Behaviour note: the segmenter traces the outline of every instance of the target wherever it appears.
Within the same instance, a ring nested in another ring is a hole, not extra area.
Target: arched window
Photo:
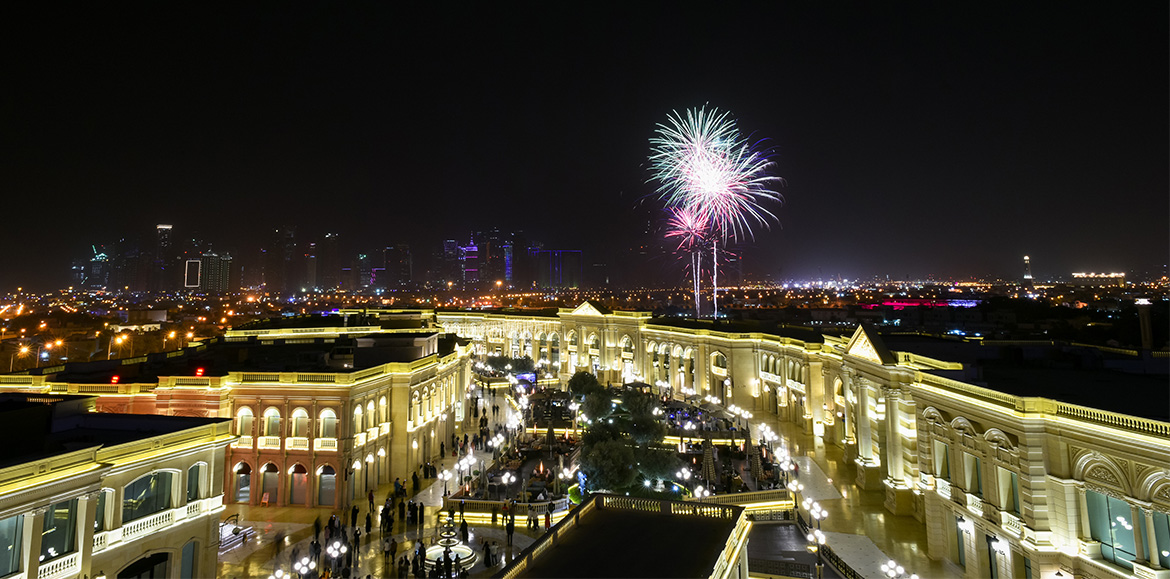
[[[291,437],[307,437],[309,432],[309,416],[306,410],[302,408],[296,408],[292,414],[291,421]]]
[[[554,364],[558,364],[560,361],[560,340],[558,335],[554,333],[549,337],[550,347],[550,361]]]
[[[727,359],[725,355],[721,352],[717,352],[712,355],[712,363],[713,367],[723,369],[725,370],[727,367]]]
[[[353,434],[361,433],[364,429],[363,418],[363,411],[360,403],[354,406],[353,421]]]
[[[293,465],[289,470],[290,480],[290,503],[300,505],[307,505],[308,491],[308,472],[305,466],[298,463]]]
[[[268,496],[268,504],[277,504],[278,499],[279,479],[279,471],[276,465],[270,462],[264,465],[261,471],[262,477],[262,493]],[[263,495],[261,500],[263,501]]]
[[[599,349],[599,340],[596,334],[592,334],[589,339],[589,349]]]
[[[388,414],[388,406],[386,396],[379,397],[379,423],[385,423],[389,421]]]
[[[96,497],[94,515],[94,534],[105,531],[107,527],[108,515],[108,506],[111,502],[113,495],[113,489],[102,489]],[[4,562],[0,559],[0,563]]]
[[[632,341],[628,335],[623,335],[621,342],[621,348],[623,353],[632,354],[634,353],[634,347]]]
[[[252,468],[246,463],[241,462],[236,465],[234,469],[235,477],[235,496],[236,502],[246,504],[250,502],[250,485]]]
[[[336,471],[332,466],[325,465],[317,469],[318,485],[317,484],[318,491],[317,506],[333,507],[335,503]]]
[[[202,498],[202,479],[204,463],[199,463],[190,467],[187,472],[187,502],[190,503]]]
[[[253,432],[253,414],[251,409],[247,407],[243,407],[238,410],[236,425],[237,430],[236,434],[240,436],[252,436]]]
[[[568,335],[568,345],[571,347],[575,347],[578,345],[577,340],[577,335],[575,331],[571,331]]]
[[[319,422],[319,437],[324,438],[337,438],[337,417],[335,413],[332,409],[325,409],[320,413]]]
[[[77,515],[78,499],[69,499],[49,506],[44,516],[41,534],[41,550],[39,560],[44,563],[75,551],[77,546],[76,536],[77,528]]]
[[[171,507],[172,486],[174,481],[174,473],[167,471],[160,471],[140,477],[123,488],[123,512],[122,519],[123,523],[139,519],[163,511]]]
[[[273,407],[269,407],[264,414],[264,431],[263,436],[277,437],[281,436],[280,425],[280,411]]]

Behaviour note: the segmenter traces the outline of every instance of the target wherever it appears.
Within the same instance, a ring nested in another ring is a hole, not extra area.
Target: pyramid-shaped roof
[[[845,348],[845,354],[853,356],[881,365],[895,365],[898,359],[885,345],[876,329],[868,324],[860,324]]]

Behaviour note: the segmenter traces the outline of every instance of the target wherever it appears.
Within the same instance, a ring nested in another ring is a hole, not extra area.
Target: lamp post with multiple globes
[[[905,573],[906,571],[904,567],[898,564],[893,560],[889,560],[889,561],[881,565],[881,571],[887,578],[894,579],[900,577],[906,577]],[[908,576],[908,579],[919,579],[918,575],[913,573]]]

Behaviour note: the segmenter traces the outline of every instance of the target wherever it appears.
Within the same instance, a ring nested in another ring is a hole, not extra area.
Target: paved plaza
[[[853,467],[845,464],[842,450],[801,432],[798,426],[768,417],[762,418],[780,437],[775,446],[786,448],[800,467],[799,481],[806,487],[800,498],[816,499],[829,514],[821,524],[835,553],[865,577],[880,577],[880,564],[892,558],[912,572],[928,578],[961,577],[961,570],[926,557],[926,527],[911,516],[895,516],[884,509],[881,491],[860,491],[853,482]],[[315,519],[324,524],[334,511],[299,507],[254,507],[228,504],[224,517],[238,514],[242,525],[253,528],[256,536],[220,556],[219,576],[224,578],[267,577],[277,569],[292,570],[291,553],[308,554]],[[412,497],[425,507],[421,525],[408,527],[397,516],[391,533],[398,543],[398,556],[413,552],[420,540],[429,546],[437,537],[437,515],[442,503],[443,483],[435,479],[423,479],[422,489]],[[471,525],[471,546],[482,554],[482,540],[498,542],[503,562],[489,569],[481,556],[469,573],[473,577],[488,577],[497,572],[544,532],[526,530],[523,519],[517,520],[512,547],[508,546],[503,526]],[[807,562],[815,559],[799,555],[799,537],[781,530],[778,523],[760,523],[755,526],[748,546],[752,557]],[[356,555],[353,577],[395,577],[394,570],[384,564],[376,515],[372,537],[363,537]],[[515,412],[508,404],[501,404],[500,424],[507,423],[507,413]],[[392,490],[392,485],[385,485],[376,494],[379,505]],[[436,464],[439,471],[451,467],[455,460],[447,457]],[[360,522],[365,520],[367,502],[358,500]],[[488,463],[492,454],[480,451],[476,456]]]

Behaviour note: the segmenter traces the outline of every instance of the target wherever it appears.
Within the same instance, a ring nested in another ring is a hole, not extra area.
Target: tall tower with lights
[[[1031,288],[1033,285],[1033,276],[1031,271],[1030,260],[1030,256],[1024,255],[1024,262],[1023,285],[1026,287]]]

